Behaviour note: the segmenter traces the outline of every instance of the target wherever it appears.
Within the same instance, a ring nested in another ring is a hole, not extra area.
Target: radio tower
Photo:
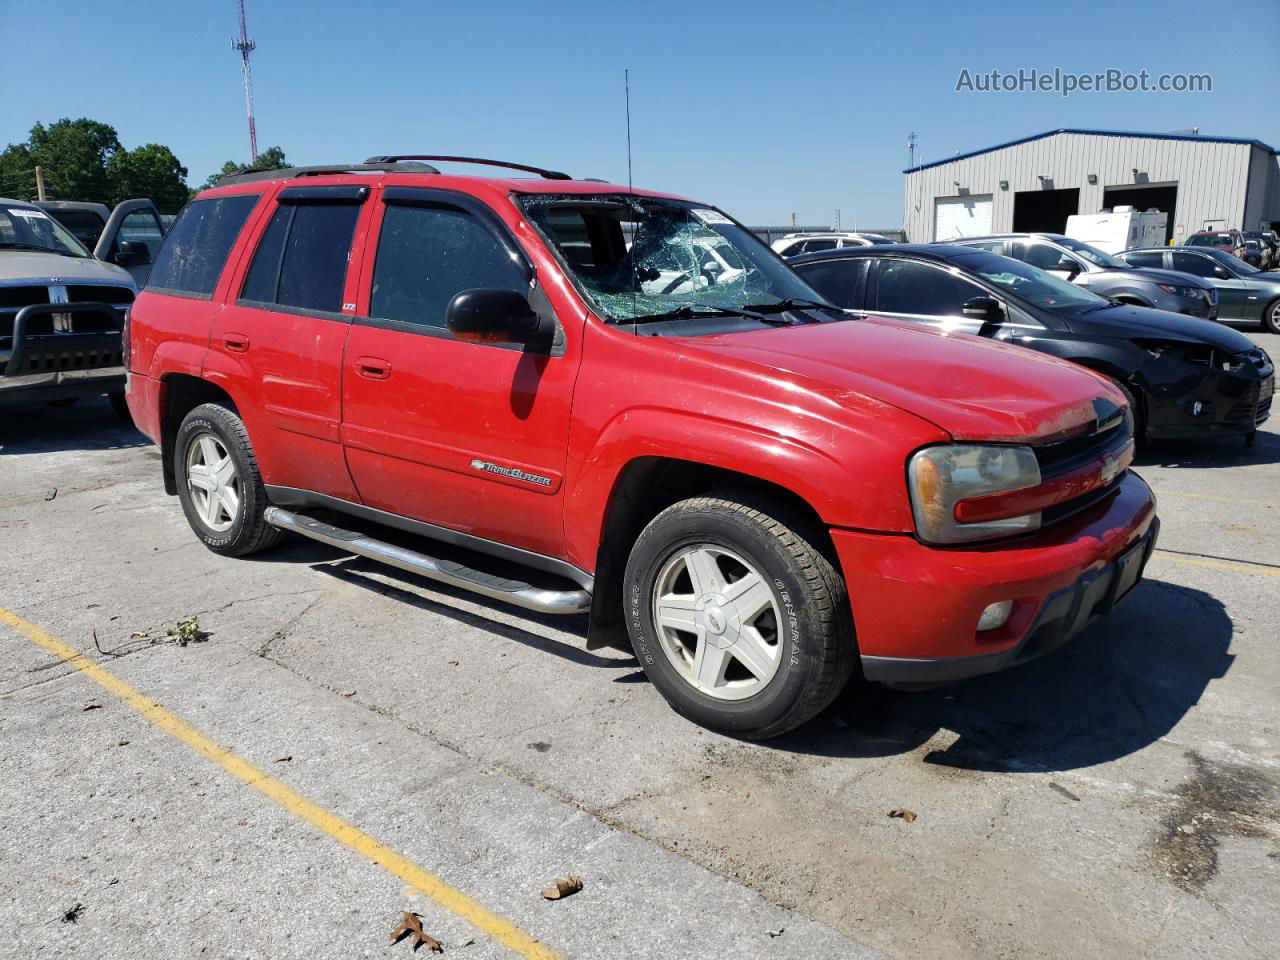
[[[256,47],[256,43],[248,37],[247,32],[244,0],[239,0],[239,37],[233,41],[232,48],[240,53],[242,60],[242,67],[251,155],[251,165],[256,164],[258,156],[255,121],[254,116],[250,54]]]

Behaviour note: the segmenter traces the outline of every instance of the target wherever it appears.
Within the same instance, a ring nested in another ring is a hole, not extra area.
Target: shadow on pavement
[[[902,693],[854,681],[824,715],[794,733],[765,744],[776,749],[839,757],[887,757],[916,750],[944,729],[959,735],[950,746],[924,755],[924,762],[959,769],[1005,772],[1044,772],[1085,767],[1132,754],[1167,734],[1200,699],[1210,682],[1225,675],[1234,658],[1228,652],[1233,626],[1220,601],[1201,591],[1157,580],[1146,580],[1106,620],[1099,622],[1053,654],[1010,670],[924,693]]]
[[[0,455],[34,454],[76,450],[105,450],[149,445],[150,441],[129,422],[118,416],[107,399],[103,397],[84,398],[72,405],[63,407],[41,405],[6,407],[0,420]]]
[[[1153,442],[1138,454],[1133,465],[1139,469],[1144,466],[1211,468],[1231,467],[1280,463],[1280,436],[1259,429],[1253,447],[1246,447],[1240,437],[1211,439],[1200,442],[1164,441]]]

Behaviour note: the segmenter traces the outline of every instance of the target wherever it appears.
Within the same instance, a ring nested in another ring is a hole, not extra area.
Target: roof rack
[[[217,181],[216,186],[257,181],[334,174],[368,172],[388,172],[436,174],[441,171],[426,163],[418,162],[380,162],[380,158],[374,158],[363,163],[322,165],[265,169],[224,176]]]
[[[404,161],[420,161],[455,162],[494,166],[536,174],[545,179],[560,180],[573,180],[572,176],[566,173],[523,164],[473,157],[436,155],[388,155],[371,157],[366,162],[371,164],[386,163],[396,163]]]

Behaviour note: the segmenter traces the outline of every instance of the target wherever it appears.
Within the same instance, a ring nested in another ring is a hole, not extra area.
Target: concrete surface
[[[1008,673],[921,695],[856,686],[807,728],[765,745],[744,744],[697,729],[670,712],[628,655],[583,650],[584,621],[528,616],[298,539],[255,560],[222,560],[194,541],[176,501],[162,494],[157,451],[97,402],[66,410],[34,409],[0,418],[0,604],[81,649],[204,732],[567,954],[577,957],[1061,957],[1270,957],[1280,952],[1280,699],[1280,603],[1280,435],[1270,423],[1249,451],[1236,442],[1155,447],[1137,467],[1161,496],[1162,540],[1145,582],[1113,614],[1058,654]],[[410,952],[385,940],[403,910],[417,910],[450,955],[506,956],[499,945],[387,873],[227,775],[61,662],[0,625],[0,956],[368,956]],[[208,639],[185,647],[150,641],[186,615],[197,614]],[[536,891],[566,871],[583,876],[584,892],[555,904]],[[913,823],[886,816],[896,806],[918,812]],[[74,925],[59,918],[77,902],[83,909]],[[1255,335],[1276,356],[1280,338]]]

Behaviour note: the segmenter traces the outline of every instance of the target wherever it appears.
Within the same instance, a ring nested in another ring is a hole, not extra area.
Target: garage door
[[[966,237],[990,234],[992,224],[992,195],[967,195],[955,197],[944,197],[935,199],[935,241],[946,241]]]

